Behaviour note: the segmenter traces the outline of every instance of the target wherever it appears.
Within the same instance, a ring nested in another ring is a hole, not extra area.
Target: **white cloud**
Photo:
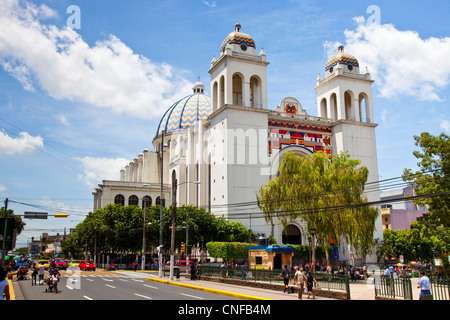
[[[450,37],[439,38],[433,37],[422,39],[417,31],[405,30],[397,30],[393,24],[367,24],[363,17],[354,18],[357,27],[353,30],[345,30],[345,51],[355,56],[358,59],[362,72],[367,65],[372,76],[375,80],[381,96],[388,98],[400,95],[410,96],[426,101],[436,101],[443,100],[439,96],[439,91],[447,87],[450,81]],[[337,44],[328,42],[323,45],[329,55],[336,53]]]
[[[209,7],[213,8],[216,7],[216,1],[213,1],[209,2],[205,0],[203,0],[203,3]]]
[[[446,120],[442,120],[440,124],[440,128],[446,131],[446,132],[450,132],[450,121]]]
[[[69,126],[70,124],[67,119],[63,114],[58,114],[60,115],[55,115],[56,119],[63,125],[65,126]]]
[[[38,148],[43,148],[44,144],[43,143],[43,139],[39,136],[34,137],[26,132],[20,132],[18,137],[14,138],[9,137],[6,133],[0,132],[0,154],[8,154],[8,155],[16,153],[23,154],[29,154],[33,152]]]
[[[59,28],[53,25],[42,24],[42,20],[57,14],[45,5],[38,6],[25,1],[9,0],[2,2],[0,13],[0,63],[6,71],[22,83],[24,89],[34,91],[38,85],[52,97],[59,100],[65,99],[83,102],[100,107],[107,107],[119,113],[126,112],[136,116],[148,118],[159,116],[175,100],[191,91],[192,83],[177,75],[171,66],[165,63],[157,64],[136,53],[112,34],[105,40],[97,41],[94,46],[89,46],[78,33],[67,27]]]
[[[2,192],[8,189],[4,186],[4,185],[0,183],[0,192]]]
[[[102,158],[86,157],[88,156],[81,158],[76,158],[81,164],[84,175],[79,174],[78,178],[83,181],[89,186],[93,188],[97,186],[103,180],[120,180],[120,170],[130,161],[123,158],[110,159],[112,158]]]

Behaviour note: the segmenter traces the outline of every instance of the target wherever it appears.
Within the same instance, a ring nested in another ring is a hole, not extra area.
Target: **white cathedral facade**
[[[161,195],[167,204],[171,203],[172,177],[177,179],[177,205],[192,205],[203,208],[217,216],[240,222],[256,233],[274,236],[278,243],[291,243],[308,244],[308,231],[304,222],[300,219],[292,221],[284,231],[280,223],[272,225],[266,223],[256,203],[256,195],[261,186],[277,175],[280,160],[285,152],[292,151],[301,156],[322,152],[331,155],[346,151],[354,158],[358,158],[369,171],[368,183],[378,181],[378,172],[372,92],[372,80],[367,69],[362,73],[357,59],[339,47],[337,52],[326,64],[324,77],[318,76],[315,87],[317,98],[317,116],[308,115],[298,100],[292,97],[286,97],[273,109],[268,106],[267,77],[267,67],[269,63],[263,48],[258,55],[253,37],[241,32],[241,25],[235,24],[235,30],[223,40],[218,58],[213,57],[209,71],[211,97],[206,95],[204,85],[198,81],[193,87],[193,93],[177,101],[167,109],[160,122],[153,140],[153,152],[145,149],[120,172],[120,181],[103,180],[94,191],[94,211],[110,203],[146,206],[160,203]],[[382,239],[381,216],[377,221],[375,238]],[[379,192],[367,193],[368,201],[379,201]],[[341,259],[347,259],[352,250],[348,249],[345,254]]]

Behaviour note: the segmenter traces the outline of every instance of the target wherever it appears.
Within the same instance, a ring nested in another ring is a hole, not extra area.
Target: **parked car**
[[[91,271],[89,270],[95,271],[96,269],[96,267],[92,260],[81,260],[79,264],[79,265],[80,270]]]
[[[55,261],[56,266],[59,270],[60,269],[66,270],[67,268],[67,261],[66,263],[65,259],[61,258],[56,258]]]

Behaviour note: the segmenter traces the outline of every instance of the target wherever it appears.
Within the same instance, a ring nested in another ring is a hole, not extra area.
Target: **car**
[[[36,264],[36,266],[38,269],[40,265],[44,265],[46,270],[49,269],[50,265],[50,264],[49,260],[38,260]]]
[[[90,270],[95,271],[96,269],[96,267],[92,260],[81,260],[79,264],[80,271],[81,270],[89,271]]]
[[[72,260],[69,262],[69,266],[79,266],[80,260]]]
[[[65,269],[67,269],[67,265],[66,261],[62,258],[56,258],[55,261],[56,267],[59,269],[67,270]]]

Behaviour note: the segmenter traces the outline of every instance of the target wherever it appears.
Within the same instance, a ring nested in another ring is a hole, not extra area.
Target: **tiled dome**
[[[339,46],[338,51],[338,53],[331,57],[326,64],[325,69],[325,71],[329,71],[331,67],[335,67],[338,64],[343,64],[348,66],[350,65],[354,67],[358,67],[359,69],[359,64],[357,59],[354,56],[347,53],[344,53],[343,48],[344,50],[343,46]]]
[[[212,112],[211,98],[203,93],[204,87],[202,83],[196,83],[193,88],[194,94],[189,95],[176,102],[166,111],[161,120],[158,127],[156,136],[160,135],[164,129],[165,133],[197,126],[200,119],[206,119]]]
[[[221,45],[221,51],[223,51],[227,44],[227,43],[232,44],[238,44],[238,45],[242,44],[246,44],[248,46],[246,47],[251,47],[255,48],[255,43],[251,36],[247,34],[240,32],[241,25],[237,23],[236,25],[235,23],[235,31],[230,33],[223,41]]]

